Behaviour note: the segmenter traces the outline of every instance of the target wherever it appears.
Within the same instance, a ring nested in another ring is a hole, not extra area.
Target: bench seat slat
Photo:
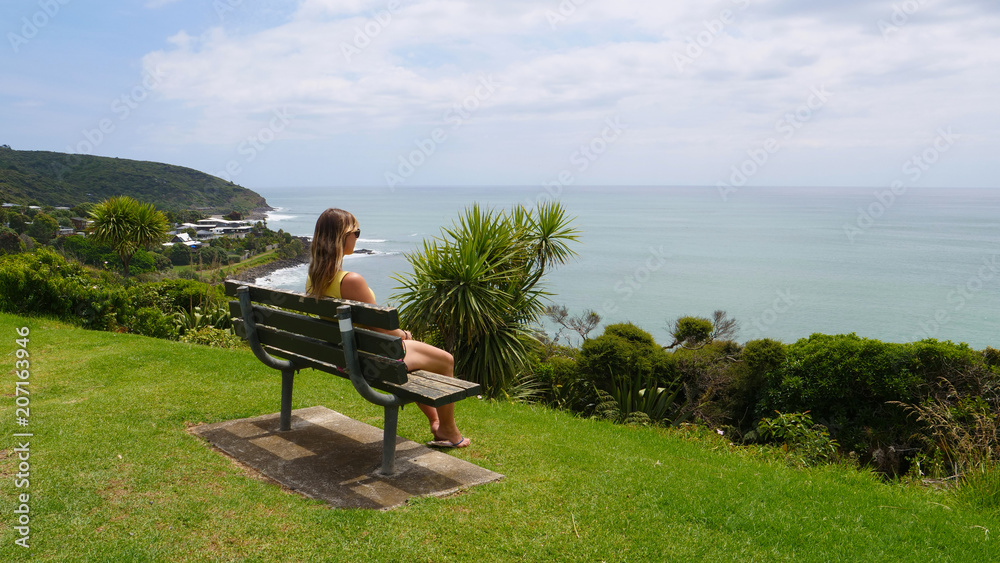
[[[276,310],[254,305],[255,321],[258,325],[271,327],[292,333],[305,335],[337,346],[341,345],[341,335],[338,323],[289,312]],[[404,350],[400,338],[361,328],[355,327],[355,338],[357,350],[397,360],[404,359]],[[236,324],[242,324],[242,312],[238,301],[229,301],[230,313]]]
[[[401,384],[396,384],[385,382],[372,385],[382,390],[404,398],[412,398],[417,402],[437,407],[456,402],[468,397],[475,396],[481,393],[481,386],[475,383],[418,370],[409,374],[408,382]]]
[[[275,306],[300,312],[333,319],[337,317],[337,307],[343,305],[351,305],[351,315],[353,323],[381,329],[394,330],[399,328],[398,312],[395,308],[379,306],[361,302],[328,298],[318,299],[299,292],[283,291],[234,280],[226,280],[225,285],[226,294],[231,297],[237,297],[237,288],[244,285],[248,287],[251,300],[256,303]]]
[[[265,326],[258,326],[259,342],[264,346],[289,352],[296,355],[315,359],[321,362],[338,366],[346,366],[345,356],[342,349],[323,341],[308,338],[272,329]],[[407,379],[406,365],[401,361],[388,359],[364,352],[359,352],[358,357],[362,373],[367,381],[382,380],[399,384],[404,383]],[[238,335],[245,337],[245,328],[241,325],[234,325]]]
[[[417,402],[435,407],[443,406],[481,393],[481,385],[459,379],[447,377],[420,370],[409,373],[407,383],[397,384],[381,381],[372,381],[369,385],[381,391],[394,394],[408,401]],[[348,379],[348,374],[337,366],[268,346],[267,351],[292,361],[298,369],[311,368]],[[448,380],[449,385],[442,384],[441,379]]]

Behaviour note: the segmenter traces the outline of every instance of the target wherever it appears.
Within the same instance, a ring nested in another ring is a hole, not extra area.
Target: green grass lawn
[[[836,467],[796,470],[758,455],[735,453],[724,439],[711,433],[616,426],[538,407],[469,399],[458,404],[459,423],[474,446],[451,453],[507,477],[448,498],[417,499],[393,511],[336,510],[254,478],[185,430],[188,426],[277,412],[281,378],[246,351],[219,350],[129,335],[86,331],[53,321],[0,315],[2,378],[0,397],[0,560],[175,561],[829,561],[997,561],[999,515],[962,507],[948,493],[883,483],[868,474]],[[294,408],[323,405],[370,424],[381,425],[381,409],[360,400],[347,381],[307,370],[297,377]],[[16,475],[15,432],[30,431],[30,549],[15,546]],[[30,327],[30,420],[27,428],[15,426],[15,328]],[[431,438],[421,413],[408,407],[400,418],[400,435],[419,441]]]

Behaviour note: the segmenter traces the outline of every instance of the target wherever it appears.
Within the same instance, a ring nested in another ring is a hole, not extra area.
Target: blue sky
[[[754,0],[653,2],[634,0],[565,0],[485,2],[462,0],[153,0],[90,2],[80,0],[11,0],[0,5],[4,42],[0,49],[0,142],[16,149],[82,153],[172,163],[223,176],[247,187],[469,185],[705,185],[728,189],[746,185],[995,187],[1000,140],[1000,2],[981,0],[830,1]]]

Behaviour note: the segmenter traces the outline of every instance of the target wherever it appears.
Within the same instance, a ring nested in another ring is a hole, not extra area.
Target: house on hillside
[[[220,235],[233,235],[239,237],[243,237],[252,230],[252,222],[248,221],[228,220],[217,218],[201,219],[196,223],[198,231],[205,230]]]
[[[182,244],[189,247],[189,248],[196,249],[202,246],[202,242],[192,239],[188,233],[181,232],[174,235],[170,242],[164,244],[167,246],[171,246],[175,244]]]
[[[80,217],[71,217],[70,220],[72,221],[75,231],[84,232],[92,221],[88,219]]]
[[[196,236],[199,240],[216,238],[227,236],[242,238],[251,232],[253,227],[253,223],[249,221],[232,221],[216,218],[198,220],[196,223],[182,223],[177,226],[178,231],[192,229],[196,232]]]

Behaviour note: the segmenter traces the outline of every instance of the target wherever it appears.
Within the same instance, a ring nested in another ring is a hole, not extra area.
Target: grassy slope
[[[162,210],[182,210],[194,207],[209,207],[225,213],[234,210],[246,211],[266,205],[264,198],[257,193],[205,173],[188,168],[160,163],[84,155],[73,155],[44,151],[23,151],[0,149],[0,199],[6,202],[26,203],[35,200],[43,205],[72,206],[88,201],[96,203],[112,196],[128,195],[145,202],[152,203]]]
[[[506,479],[445,499],[419,499],[390,512],[334,510],[253,478],[184,430],[187,424],[253,416],[277,411],[279,378],[246,352],[215,350],[133,336],[83,331],[53,321],[0,315],[0,355],[4,364],[0,408],[1,446],[9,452],[15,427],[12,397],[15,327],[30,326],[31,390],[32,547],[28,553],[13,544],[14,459],[0,458],[0,560],[170,561],[175,560],[483,561],[548,560],[591,561],[990,561],[996,552],[995,537],[1000,517],[955,506],[943,493],[880,484],[870,476],[836,468],[801,471],[731,452],[723,440],[710,434],[699,439],[663,430],[627,427],[580,419],[539,407],[466,400],[459,405],[460,424],[475,444],[453,454],[506,475]],[[294,408],[323,404],[366,423],[381,424],[381,410],[360,400],[347,383],[313,371],[298,376]],[[400,420],[400,435],[420,441],[429,438],[422,415],[407,407]]]

